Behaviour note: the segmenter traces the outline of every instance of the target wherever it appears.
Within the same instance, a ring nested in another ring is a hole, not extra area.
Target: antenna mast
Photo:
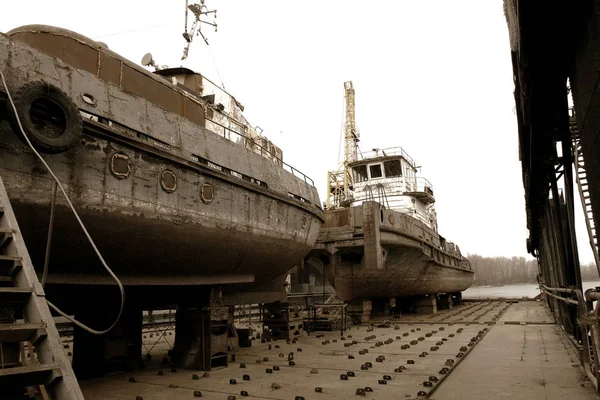
[[[348,164],[358,160],[358,145],[360,134],[356,127],[355,114],[355,93],[352,81],[344,82],[345,96],[344,155],[344,159],[343,163],[337,171],[332,171],[328,172],[328,195],[326,205],[327,209],[343,206],[343,202],[350,200],[352,196],[353,184],[353,178],[351,169]]]
[[[185,23],[183,36],[187,43],[184,49],[182,60],[188,59],[189,48],[195,36],[199,34],[208,46],[208,40],[201,31],[201,24],[206,24],[214,27],[217,32],[217,24],[214,22],[206,21],[201,19],[204,15],[214,14],[214,18],[217,18],[216,10],[208,10],[205,4],[205,0],[200,0],[199,3],[188,5],[188,0],[186,0]],[[194,14],[194,21],[189,31],[188,30],[188,10]]]

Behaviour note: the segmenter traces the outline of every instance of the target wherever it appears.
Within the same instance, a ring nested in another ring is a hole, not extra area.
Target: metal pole
[[[322,304],[325,304],[325,266],[323,263],[322,271],[323,289],[323,295]]]
[[[587,301],[592,300],[600,300],[600,292],[593,290],[591,291],[586,291],[585,296]]]
[[[184,29],[185,33],[187,33],[188,25],[188,0],[186,0],[185,12],[185,16]]]
[[[52,192],[52,198],[50,217],[47,239],[43,272],[41,283],[42,287],[44,287],[47,279],[49,263],[53,233],[54,221],[55,211],[55,207],[57,195],[57,183],[53,181]]]
[[[206,340],[205,329],[205,320],[206,322],[205,314],[206,310],[202,310],[201,312],[202,324],[201,322],[202,334],[202,348],[203,366],[205,371],[209,371],[211,370],[211,366],[209,365],[207,369],[206,360],[206,351],[207,347],[210,349],[210,344],[207,346]]]

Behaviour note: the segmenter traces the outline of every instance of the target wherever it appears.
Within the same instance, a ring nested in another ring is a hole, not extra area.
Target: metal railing
[[[595,387],[596,391],[600,391],[598,383],[600,380],[600,361],[598,357],[600,347],[600,300],[600,292],[595,289],[586,290],[585,297],[579,289],[561,288],[551,288],[541,284],[540,285],[544,293],[554,299],[576,307],[578,323],[582,331],[581,338],[581,347],[579,356],[581,364],[586,374]],[[574,338],[570,337],[573,342],[578,344]],[[594,301],[596,301],[596,307],[592,306]],[[568,298],[562,295],[568,295]]]
[[[417,177],[416,180],[416,191],[419,192],[425,192],[431,194],[433,197],[433,187],[431,183],[425,178],[421,177]]]
[[[223,128],[223,133],[215,132],[225,138],[237,144],[243,145],[247,149],[253,150],[256,145],[260,150],[260,155],[265,158],[265,153],[279,162],[277,164],[285,170],[293,175],[302,179],[307,183],[314,187],[314,181],[309,177],[297,169],[283,161],[282,159],[259,144],[256,139],[247,136],[221,124],[213,120],[206,120],[210,122],[222,128]],[[239,140],[233,140],[232,136],[237,138]]]
[[[406,159],[407,162],[412,166],[416,168],[416,165],[414,161],[402,147],[391,147],[393,148],[379,149],[373,149],[373,151],[361,152],[359,159],[363,159],[361,160],[372,158],[390,156],[401,156]]]

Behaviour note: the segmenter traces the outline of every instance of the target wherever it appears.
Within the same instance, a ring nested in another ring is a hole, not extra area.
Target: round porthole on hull
[[[93,107],[95,107],[97,104],[95,97],[91,95],[86,93],[82,93],[81,96],[82,100],[87,104]]]
[[[131,162],[128,156],[124,154],[120,153],[116,153],[112,155],[110,163],[110,170],[113,175],[119,179],[124,179],[128,177],[131,173],[132,168],[131,166]]]
[[[174,172],[173,172],[169,170],[164,170],[161,174],[160,181],[161,187],[165,192],[169,193],[173,193],[177,188],[177,177]]]
[[[203,202],[203,203],[208,204],[212,202],[214,198],[214,191],[212,185],[206,183],[201,185],[201,198]]]
[[[395,223],[395,218],[393,214],[389,214],[388,219],[389,223],[392,225],[396,224]]]

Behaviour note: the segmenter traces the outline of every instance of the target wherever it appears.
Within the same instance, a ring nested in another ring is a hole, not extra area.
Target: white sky
[[[508,35],[501,1],[461,0],[456,1],[438,0],[427,1],[385,0],[360,1],[348,0],[294,1],[286,0],[207,0],[208,7],[218,9],[218,32],[204,25],[219,72],[201,38],[196,38],[190,50],[190,58],[183,65],[197,71],[218,83],[220,74],[228,91],[246,106],[245,116],[284,151],[284,159],[313,178],[324,202],[327,170],[337,169],[343,113],[343,81],[352,80],[356,91],[356,120],[361,133],[361,150],[401,146],[414,158],[434,187],[440,233],[460,246],[464,253],[476,253],[486,256],[526,256],[525,241],[527,234],[513,92],[512,71]],[[145,52],[152,52],[157,63],[175,67],[181,64],[185,0],[105,0],[100,2],[65,0],[6,1],[0,14],[0,32],[27,24],[46,24],[66,28],[106,43],[113,50],[138,64]],[[579,207],[577,209],[581,261],[593,261]]]

